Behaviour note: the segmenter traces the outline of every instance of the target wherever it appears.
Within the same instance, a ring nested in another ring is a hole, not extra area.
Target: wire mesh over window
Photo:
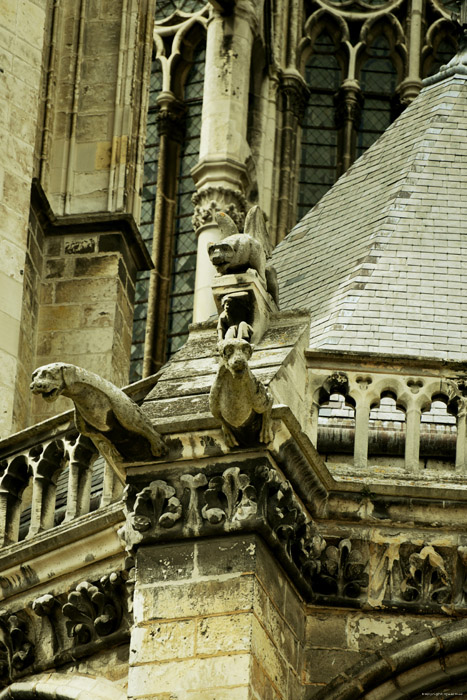
[[[435,75],[439,71],[441,67],[449,62],[456,52],[456,47],[452,38],[444,37],[439,43],[434,54],[434,59],[428,72],[429,76]]]
[[[156,101],[158,95],[162,88],[162,74],[160,61],[154,58],[152,62],[149,97],[149,103],[144,160],[144,172],[141,211],[140,233],[147,247],[151,252],[153,237],[159,143],[158,131],[156,120],[157,110]],[[148,308],[149,279],[150,275],[149,271],[142,271],[137,274],[135,293],[135,301],[133,331],[130,366],[130,383],[142,379],[145,333]]]
[[[357,138],[357,157],[361,156],[366,149],[382,134],[392,121],[391,108],[391,102],[396,88],[397,74],[394,66],[390,58],[390,49],[389,44],[385,36],[379,35],[368,50],[369,56],[362,68],[360,78],[360,84],[364,97],[364,101],[360,125]]]
[[[160,20],[170,16],[178,9],[179,10],[188,13],[193,13],[203,8],[206,3],[202,0],[156,0],[156,20]]]
[[[313,54],[307,62],[305,74],[306,81],[311,91],[311,95],[306,109],[302,125],[302,138],[299,186],[298,218],[305,215],[310,208],[315,205],[336,179],[337,147],[337,132],[334,119],[334,96],[339,87],[341,79],[341,71],[335,55],[335,47],[333,41],[327,32],[322,32],[315,43]]]
[[[192,319],[197,247],[196,238],[192,223],[193,209],[191,198],[195,191],[191,170],[198,163],[200,143],[202,102],[204,79],[205,55],[205,42],[198,45],[194,55],[194,61],[186,80],[184,98],[187,109],[185,138],[182,146],[178,179],[178,190],[173,255],[173,261],[168,330],[168,352],[169,356],[179,349],[187,339],[188,326]]]

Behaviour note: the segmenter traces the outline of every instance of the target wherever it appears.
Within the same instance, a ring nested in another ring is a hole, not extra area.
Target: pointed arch
[[[333,680],[330,684],[316,694],[314,700],[362,700],[372,691],[378,691],[378,700],[389,700],[399,694],[398,688],[404,688],[404,680],[410,671],[410,697],[416,700],[422,700],[424,693],[435,694],[447,686],[449,690],[465,688],[467,681],[467,663],[465,657],[465,650],[467,643],[467,620],[453,621],[434,629],[411,635],[404,641],[385,646]]]
[[[176,12],[157,25],[152,69],[145,155],[141,227],[144,240],[152,252],[155,270],[150,273],[142,273],[137,277],[130,371],[130,381],[135,381],[156,371],[169,355],[180,347],[186,338],[192,315],[196,242],[192,226],[193,205],[191,201],[194,185],[190,172],[199,159],[199,143],[204,76],[207,4],[200,3],[201,8],[192,15]],[[173,25],[174,18],[183,19],[180,25]]]
[[[422,49],[421,60],[423,78],[433,75],[441,68],[441,66],[447,64],[457,51],[458,45],[453,27],[453,23],[445,18],[441,18],[432,24],[426,35],[426,42]]]

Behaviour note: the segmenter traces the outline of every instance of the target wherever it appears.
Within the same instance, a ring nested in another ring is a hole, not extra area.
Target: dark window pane
[[[337,151],[337,133],[334,123],[334,96],[339,88],[341,79],[341,71],[335,55],[335,47],[333,41],[327,32],[323,32],[317,39],[314,46],[314,52],[307,63],[305,72],[307,84],[312,92],[306,109],[302,126],[301,159],[299,181],[299,217],[304,216],[310,208],[316,204],[329,186],[334,182],[336,175]]]
[[[391,101],[395,90],[397,79],[397,74],[390,57],[390,48],[386,38],[382,35],[377,37],[368,51],[369,55],[362,68],[360,78],[360,83],[364,98],[362,114],[357,139],[357,157],[363,154],[366,149],[380,136],[391,123]]]
[[[205,44],[198,46],[194,56],[194,62],[187,77],[184,96],[187,107],[185,140],[182,146],[178,184],[178,189],[174,251],[168,334],[168,352],[169,356],[183,345],[188,335],[188,326],[192,319],[193,296],[196,262],[196,238],[192,225],[193,205],[191,198],[195,188],[190,170],[198,163],[200,142],[202,97],[204,82]]]

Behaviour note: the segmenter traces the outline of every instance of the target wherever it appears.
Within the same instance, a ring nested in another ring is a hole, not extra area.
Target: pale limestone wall
[[[224,700],[291,700],[301,697],[299,664],[303,660],[305,620],[303,605],[295,590],[257,536],[248,535],[219,539],[169,545],[141,547],[137,552],[134,609],[135,621],[130,646],[129,698],[150,697],[154,700],[164,700],[172,694],[180,700],[210,700],[214,697]]]
[[[151,22],[154,0],[139,2],[135,0],[94,0],[81,4],[69,0],[61,4],[56,16],[53,31],[56,48],[52,69],[55,80],[54,99],[47,116],[50,127],[47,142],[48,156],[41,183],[56,214],[131,210],[139,204],[133,200],[140,187],[140,159],[146,114],[146,85],[148,77],[151,46]]]
[[[44,36],[47,0],[1,0],[0,5],[0,112],[0,124],[5,125],[0,135],[0,145],[2,156],[0,163],[0,215],[2,224],[0,230],[0,434],[7,435],[12,428],[13,399],[17,369],[17,359],[23,291],[23,274],[25,258],[31,179],[33,175],[35,136],[40,94]]]
[[[309,697],[325,686],[334,678],[344,671],[351,673],[354,666],[365,658],[378,651],[384,653],[385,647],[395,642],[401,642],[427,629],[435,628],[446,622],[446,618],[429,615],[424,616],[409,614],[401,614],[355,610],[335,609],[309,606],[307,612],[305,658],[304,656],[303,679]]]
[[[128,359],[130,355],[134,292],[135,264],[124,244],[122,233],[112,233],[50,236],[46,239],[45,248],[43,280],[40,286],[40,304],[38,319],[35,365],[39,366],[56,361],[68,362],[92,371],[120,386],[128,384]],[[33,396],[32,401],[32,421],[37,422],[72,407],[72,400],[61,397],[52,404],[46,402],[39,396]]]

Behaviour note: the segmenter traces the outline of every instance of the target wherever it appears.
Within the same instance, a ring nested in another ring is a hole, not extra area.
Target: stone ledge
[[[137,270],[146,270],[155,268],[146,246],[140,234],[134,218],[131,214],[124,212],[113,213],[109,212],[101,212],[89,214],[77,214],[58,216],[54,213],[38,180],[34,178],[32,183],[31,200],[40,218],[46,236],[59,235],[87,235],[91,233],[98,234],[109,234],[116,233],[122,236],[122,243],[120,247],[126,246],[133,260]]]

